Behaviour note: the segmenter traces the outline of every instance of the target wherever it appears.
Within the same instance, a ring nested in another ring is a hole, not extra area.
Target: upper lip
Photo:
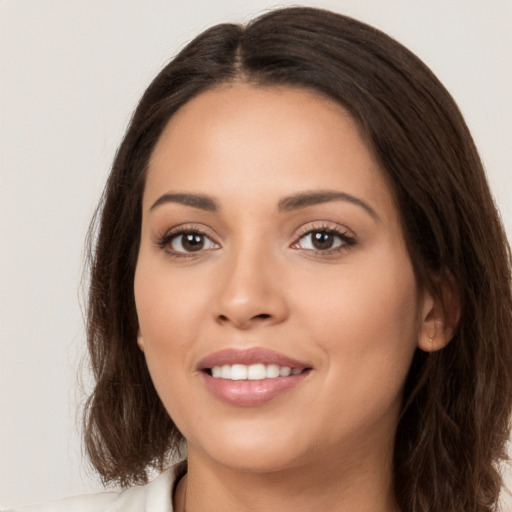
[[[269,349],[259,348],[239,349],[229,348],[212,353],[201,360],[198,365],[198,370],[203,370],[210,369],[215,366],[239,364],[249,365],[261,363],[266,365],[271,364],[275,364],[281,366],[289,367],[293,369],[298,368],[302,369],[311,367],[308,364]]]

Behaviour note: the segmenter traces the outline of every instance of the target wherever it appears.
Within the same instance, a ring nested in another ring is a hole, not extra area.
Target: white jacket
[[[183,462],[172,466],[161,474],[154,480],[145,485],[132,487],[118,492],[104,492],[72,497],[46,503],[9,510],[5,512],[172,512],[172,493],[176,479],[184,472]]]

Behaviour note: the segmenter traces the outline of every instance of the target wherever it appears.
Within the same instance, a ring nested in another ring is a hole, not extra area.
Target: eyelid
[[[212,250],[216,250],[221,247],[216,236],[212,234],[210,229],[202,225],[198,226],[197,224],[185,223],[173,227],[156,236],[155,245],[160,249],[165,251],[169,256],[182,257],[196,257]],[[204,249],[194,252],[178,251],[168,248],[172,241],[177,237],[186,234],[197,234],[207,238],[218,247]]]
[[[347,250],[357,244],[357,239],[354,232],[345,226],[329,221],[316,221],[302,226],[295,234],[291,247],[308,252],[313,252],[317,254],[325,256]],[[344,242],[340,245],[333,248],[324,250],[306,249],[295,247],[305,236],[315,232],[323,232],[321,231],[327,232],[339,237]]]
[[[298,229],[294,235],[294,237],[296,240],[309,233],[313,231],[326,231],[336,233],[350,237],[356,239],[356,235],[354,234],[352,230],[345,226],[331,221],[326,221],[322,220],[320,221],[316,221],[310,222],[302,226]]]
[[[357,244],[357,239],[353,231],[343,225],[330,221],[323,221],[318,221],[310,222],[300,227],[295,233],[290,247],[310,253],[317,253],[324,256],[344,251]],[[180,257],[197,257],[211,251],[221,248],[221,245],[216,235],[212,233],[211,229],[201,224],[191,223],[184,223],[173,227],[156,236],[154,243],[158,248],[165,251],[169,256]],[[196,251],[177,251],[169,247],[174,238],[182,235],[195,233],[207,238],[216,246]],[[322,232],[322,231],[330,233],[340,238],[342,243],[332,248],[323,250],[317,249],[294,247],[307,235],[316,232]]]

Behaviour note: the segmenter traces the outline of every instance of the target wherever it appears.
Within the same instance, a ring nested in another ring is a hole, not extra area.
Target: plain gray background
[[[81,451],[77,408],[83,402],[89,381],[87,373],[78,371],[84,352],[84,330],[78,295],[86,229],[116,149],[137,100],[154,75],[179,48],[208,26],[223,21],[246,21],[267,8],[298,2],[255,0],[0,0],[0,361],[0,505],[7,506],[45,500],[100,488],[95,476],[87,472]],[[479,148],[510,238],[512,231],[512,95],[512,0],[328,0],[306,2],[302,4],[329,8],[377,26],[404,43],[431,67],[458,102]]]

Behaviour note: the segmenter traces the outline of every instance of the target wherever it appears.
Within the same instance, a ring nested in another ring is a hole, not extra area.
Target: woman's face
[[[422,321],[431,300],[419,295],[394,202],[381,170],[352,118],[341,106],[306,90],[237,84],[204,92],[181,108],[168,124],[151,156],[144,195],[141,243],[135,278],[135,296],[140,328],[139,343],[144,352],[152,379],[167,411],[188,441],[189,456],[249,471],[265,471],[288,468],[344,456],[344,460],[389,456],[401,402],[401,391],[418,339],[425,335]]]

